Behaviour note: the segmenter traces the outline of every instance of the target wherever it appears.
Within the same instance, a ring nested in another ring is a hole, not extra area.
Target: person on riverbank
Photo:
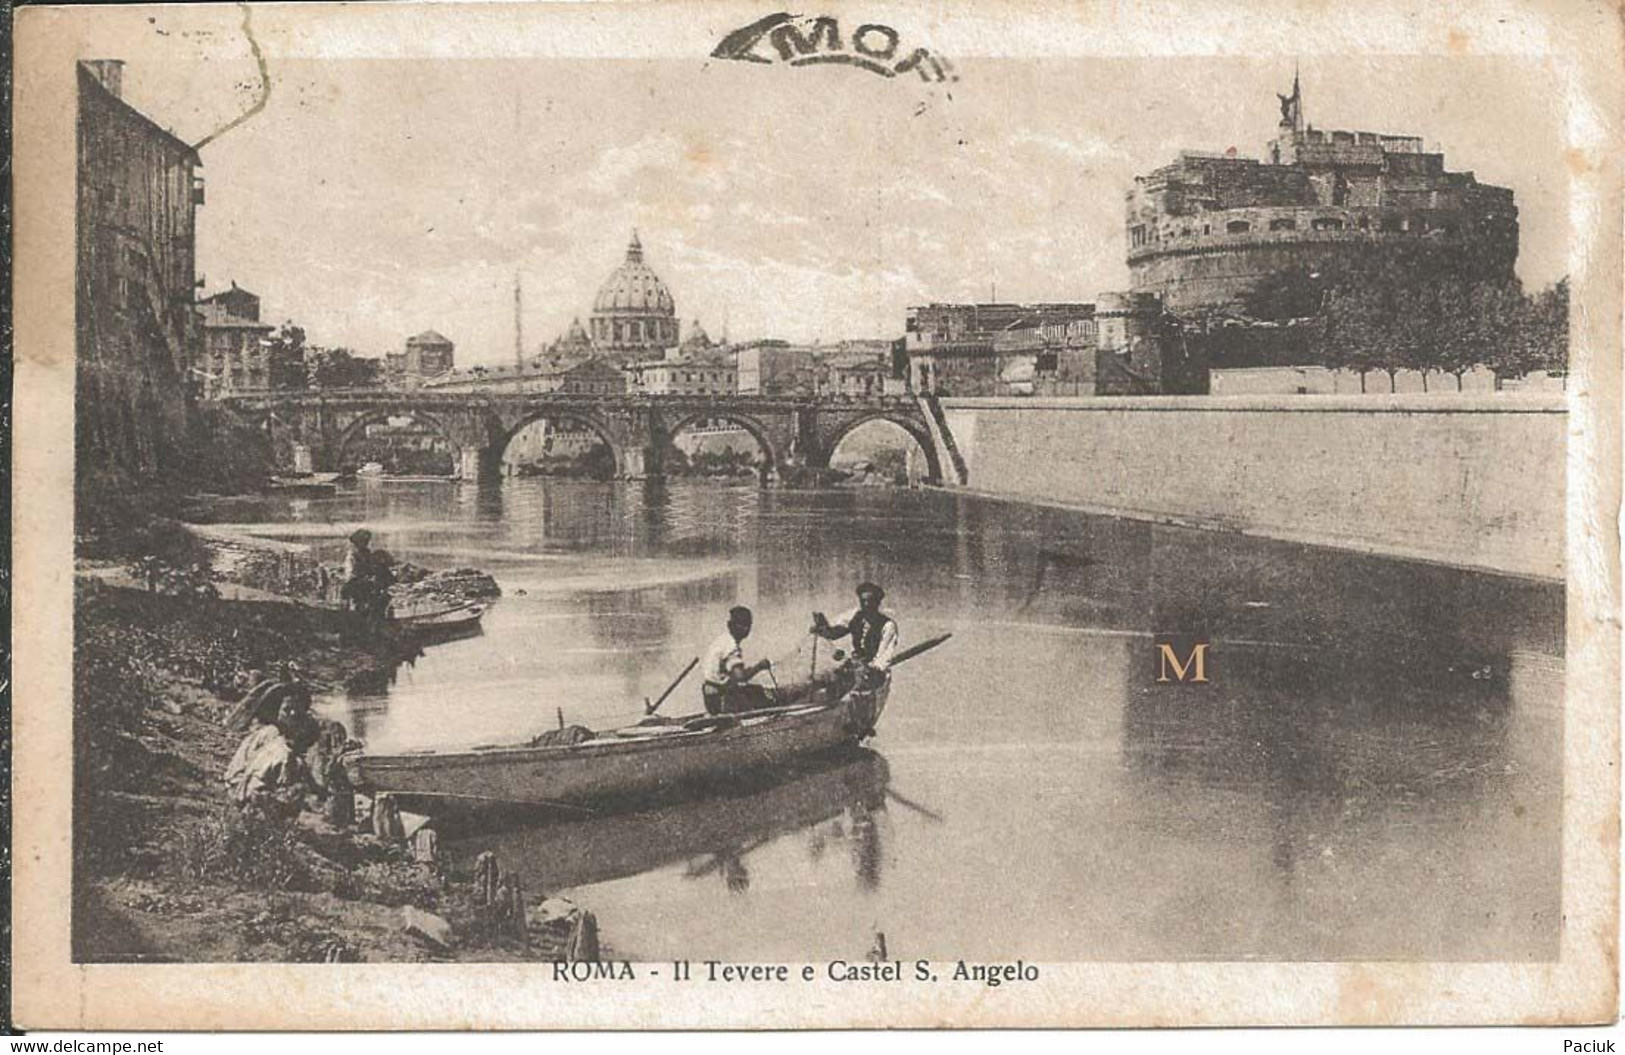
[[[340,592],[355,611],[362,614],[368,626],[373,627],[381,625],[387,617],[390,587],[393,583],[393,575],[384,556],[370,548],[372,533],[362,527],[351,534],[344,567],[345,581]]]
[[[302,757],[317,739],[321,729],[311,713],[310,691],[298,683],[281,682],[262,693],[253,713],[254,726],[242,740],[227,767],[224,778],[231,801],[238,806],[281,815],[298,814],[306,794],[317,790]]]
[[[815,613],[811,633],[828,641],[850,637],[852,649],[851,662],[854,666],[860,688],[884,679],[889,672],[898,641],[898,628],[895,619],[880,609],[885,595],[883,588],[872,581],[864,581],[857,588],[858,606],[842,616],[838,622],[831,624],[822,612]]]
[[[750,683],[753,678],[772,667],[767,658],[747,666],[743,652],[743,643],[750,634],[753,626],[753,615],[749,607],[737,606],[730,610],[726,631],[713,642],[703,657],[704,681],[702,685],[702,697],[706,711],[713,715],[736,713],[769,706],[771,702],[764,687]]]

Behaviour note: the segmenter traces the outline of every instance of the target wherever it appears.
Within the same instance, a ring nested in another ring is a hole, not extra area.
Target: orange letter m
[[[1159,643],[1159,673],[1156,679],[1157,683],[1165,683],[1171,680],[1182,682],[1189,680],[1193,682],[1204,683],[1208,681],[1205,672],[1205,654],[1209,644],[1205,643],[1194,643],[1190,654],[1184,663],[1181,662],[1172,645],[1167,643]],[[1194,677],[1186,678],[1194,667]],[[1168,677],[1170,666],[1173,672],[1173,678]]]

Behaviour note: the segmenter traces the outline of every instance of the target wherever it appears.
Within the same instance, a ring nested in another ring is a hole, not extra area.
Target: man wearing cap
[[[386,618],[389,601],[388,589],[394,578],[380,555],[370,550],[371,532],[363,527],[349,536],[350,547],[345,560],[345,581],[342,588],[342,596],[349,600],[354,610],[363,614],[369,623],[380,623]]]
[[[822,613],[815,613],[812,634],[834,641],[850,635],[854,661],[861,663],[874,678],[883,678],[889,670],[896,650],[898,632],[895,620],[880,609],[885,591],[875,582],[865,581],[857,587],[858,605],[834,624],[830,624]]]
[[[753,615],[749,607],[737,606],[730,610],[726,631],[713,642],[704,655],[702,696],[707,713],[714,715],[732,713],[767,707],[770,702],[763,687],[749,683],[752,678],[770,668],[771,662],[765,659],[749,666],[745,663],[742,646],[753,625]]]

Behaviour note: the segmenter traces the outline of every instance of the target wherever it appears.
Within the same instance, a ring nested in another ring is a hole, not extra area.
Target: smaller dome
[[[714,343],[702,326],[699,320],[695,319],[688,328],[687,335],[682,342],[682,347],[686,349],[694,348],[705,349],[712,347]]]

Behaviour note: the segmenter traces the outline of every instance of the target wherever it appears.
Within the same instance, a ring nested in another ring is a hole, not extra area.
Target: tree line
[[[1478,366],[1493,371],[1497,385],[1538,371],[1565,374],[1568,362],[1569,282],[1566,277],[1531,295],[1517,281],[1488,278],[1446,269],[1390,265],[1342,269],[1305,269],[1279,273],[1259,286],[1245,307],[1252,318],[1307,327],[1307,343],[1317,364],[1358,374],[1363,392],[1368,374],[1385,374],[1393,391],[1398,373],[1408,370],[1420,373],[1425,391],[1431,374],[1451,377],[1460,391],[1464,375]]]
[[[379,386],[384,380],[384,365],[381,359],[357,355],[348,348],[307,345],[305,330],[291,322],[286,322],[266,337],[271,387],[279,389],[336,388]]]

